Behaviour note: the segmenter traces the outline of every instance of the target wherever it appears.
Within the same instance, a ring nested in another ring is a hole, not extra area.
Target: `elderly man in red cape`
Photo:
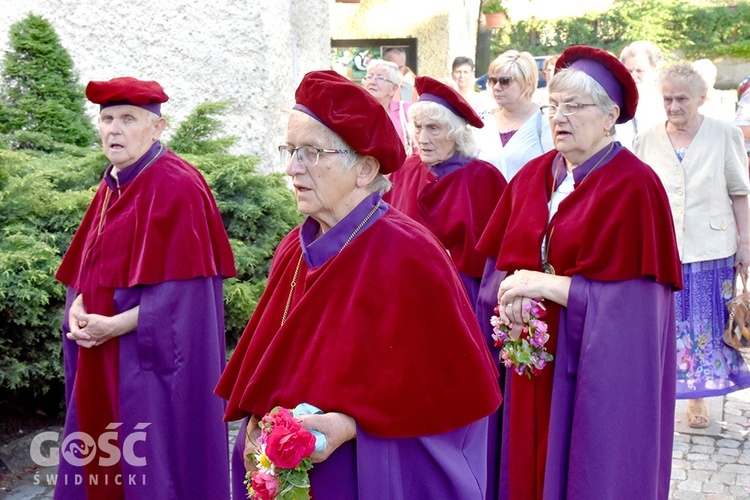
[[[235,499],[243,498],[243,455],[253,451],[258,419],[276,406],[291,408],[307,402],[325,413],[301,417],[308,428],[324,433],[328,447],[312,455],[311,488],[314,499],[481,499],[485,498],[487,418],[501,403],[496,370],[458,276],[445,250],[427,229],[382,201],[382,192],[391,186],[385,175],[397,170],[404,161],[404,151],[384,108],[361,87],[330,71],[307,73],[296,92],[296,104],[290,116],[285,145],[279,147],[295,188],[299,210],[310,217],[284,238],[277,248],[265,291],[215,391],[229,401],[226,419],[249,418],[250,441],[242,431],[235,447],[233,484]]]
[[[500,491],[502,499],[667,499],[669,491],[675,404],[675,315],[672,291],[682,287],[682,276],[667,195],[654,171],[613,139],[614,124],[632,119],[638,99],[637,87],[626,69],[615,57],[600,49],[574,45],[561,54],[550,87],[548,114],[556,149],[528,162],[509,183],[477,247],[496,260],[498,282],[484,281],[479,300],[490,310],[496,306],[498,315],[516,337],[529,322],[530,299],[545,300],[548,340],[545,347],[555,358],[531,377],[518,373],[524,360],[510,358],[505,392]]]
[[[111,163],[56,275],[69,289],[63,325],[67,415],[55,499],[127,499],[229,498],[228,462],[226,426],[220,421],[225,405],[211,393],[225,363],[222,278],[235,275],[233,255],[212,192],[199,172],[158,141],[166,125],[159,108],[168,98],[158,83],[126,77],[103,82],[90,82],[85,93],[89,100],[100,105],[99,126],[105,155]]]

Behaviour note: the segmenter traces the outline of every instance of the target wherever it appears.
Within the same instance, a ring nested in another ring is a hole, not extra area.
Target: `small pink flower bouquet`
[[[248,498],[255,500],[308,500],[310,487],[309,471],[312,467],[311,455],[315,448],[315,437],[292,413],[289,409],[276,407],[263,417],[260,423],[261,433],[258,439],[258,451],[249,457],[255,464],[255,470],[247,473],[245,482],[248,492]]]
[[[539,374],[546,365],[555,358],[547,351],[545,345],[549,338],[547,331],[548,325],[542,320],[546,315],[546,310],[541,302],[537,300],[531,300],[524,310],[529,313],[530,317],[529,323],[524,325],[522,332],[518,339],[511,339],[509,325],[505,324],[497,314],[499,314],[498,308],[494,308],[496,316],[492,316],[490,321],[493,328],[493,333],[492,337],[495,341],[495,346],[500,348],[500,361],[507,367],[512,368],[520,375],[526,374],[530,378]]]

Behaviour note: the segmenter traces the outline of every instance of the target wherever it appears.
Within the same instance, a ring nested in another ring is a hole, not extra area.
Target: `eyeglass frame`
[[[384,76],[380,75],[366,74],[362,79],[362,83],[364,83],[374,79],[377,82],[387,82],[394,85],[396,84]]]
[[[577,114],[583,108],[591,106],[597,106],[597,103],[564,103],[560,105],[544,105],[539,108],[543,115],[550,117],[554,117],[559,109],[563,116],[571,116]],[[567,113],[561,110],[563,106],[569,107],[574,106],[575,110]]]
[[[278,150],[281,157],[281,161],[287,165],[290,163],[294,155],[297,154],[297,161],[306,168],[316,166],[319,161],[321,153],[338,154],[349,154],[354,153],[354,151],[324,148],[319,148],[312,146],[291,147],[286,145],[279,145]],[[310,149],[315,150],[315,161],[309,165],[301,161],[298,152],[304,149]],[[283,154],[289,154],[288,160],[284,161]]]
[[[487,80],[491,88],[495,86],[495,85],[499,83],[502,89],[507,89],[515,79],[514,77],[510,76],[506,76],[498,78],[492,77],[488,77]]]

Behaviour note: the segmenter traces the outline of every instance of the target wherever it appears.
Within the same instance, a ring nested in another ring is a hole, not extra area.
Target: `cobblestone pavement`
[[[750,430],[750,389],[724,396],[709,399],[709,408],[711,415],[711,425],[706,429],[690,429],[685,424],[686,401],[678,401],[676,412],[676,429],[673,450],[673,460],[670,499],[679,500],[729,500],[750,499],[750,441],[748,437]],[[0,491],[0,498],[7,500],[36,500],[53,498],[53,487],[48,485],[45,478],[55,472],[55,468],[30,469],[20,474],[20,480],[8,491]],[[234,422],[230,427],[230,441],[234,442],[239,426]]]

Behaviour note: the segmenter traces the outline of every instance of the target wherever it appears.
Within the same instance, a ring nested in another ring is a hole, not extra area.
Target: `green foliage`
[[[0,133],[9,134],[8,142],[17,149],[36,149],[46,151],[58,151],[62,147],[57,143],[64,143],[85,146],[93,144],[96,138],[94,127],[85,113],[85,101],[82,87],[78,84],[72,59],[61,43],[51,24],[40,16],[29,14],[26,18],[10,26],[10,50],[5,54],[2,74],[3,82],[0,98]]]
[[[222,130],[222,124],[215,116],[223,114],[232,101],[220,101],[218,102],[206,102],[199,105],[192,112],[179,126],[168,145],[172,149],[179,154],[201,154],[224,153],[237,141],[237,136],[223,137],[217,137]]]
[[[531,19],[514,23],[511,28],[496,32],[492,42],[492,52],[496,55],[510,48],[528,51],[536,55],[560,53],[568,46],[581,44],[602,48],[616,54],[629,42],[637,40],[650,40],[667,52],[682,52],[688,59],[709,58],[727,56],[750,58],[750,3],[738,2],[732,11],[725,5],[699,5],[683,0],[615,0],[612,8],[602,13],[590,13],[580,17],[571,17],[548,20]]]
[[[487,14],[492,14],[503,13],[507,14],[507,9],[505,8],[500,0],[490,0],[485,2],[482,8],[482,13],[486,15]]]

